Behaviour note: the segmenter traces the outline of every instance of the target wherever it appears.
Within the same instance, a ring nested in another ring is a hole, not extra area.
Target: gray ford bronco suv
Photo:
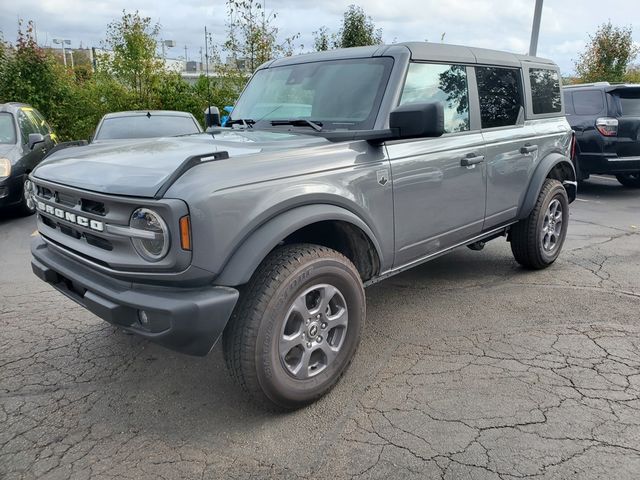
[[[226,127],[196,135],[69,148],[55,153],[31,173],[33,187],[30,193],[37,204],[39,237],[33,242],[33,270],[37,276],[106,321],[167,347],[193,355],[206,355],[220,338],[231,375],[257,402],[275,409],[296,409],[321,397],[336,383],[354,356],[365,325],[365,287],[464,245],[478,250],[489,240],[506,236],[516,260],[527,269],[543,269],[555,261],[563,245],[569,218],[569,205],[576,195],[575,169],[570,157],[573,135],[564,115],[558,67],[549,60],[461,46],[423,43],[408,43],[330,51],[279,59],[263,64],[255,73],[237,102]]]

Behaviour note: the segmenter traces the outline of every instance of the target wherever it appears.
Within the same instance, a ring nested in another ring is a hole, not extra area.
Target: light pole
[[[170,48],[175,47],[176,44],[174,40],[161,40],[162,49],[162,53],[163,59],[167,60],[166,59],[166,52],[165,48]]]
[[[541,18],[542,12],[543,0],[536,0],[534,14],[531,36],[529,52],[529,56],[536,56],[539,34]]]
[[[52,39],[53,44],[60,44],[61,46],[63,58],[63,62],[65,67],[67,66],[66,54],[65,45],[71,45],[71,41],[67,39]],[[72,63],[72,68],[73,66],[73,56],[71,57]]]

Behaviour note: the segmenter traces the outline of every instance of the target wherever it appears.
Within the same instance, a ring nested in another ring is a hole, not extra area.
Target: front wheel
[[[230,373],[253,399],[269,409],[291,410],[304,406],[318,399],[333,387],[350,363],[358,346],[365,318],[365,294],[358,271],[346,257],[329,248],[306,244],[284,246],[275,250],[265,259],[241,294],[241,299],[224,333],[223,344],[225,359]]]
[[[640,188],[640,172],[633,172],[635,173],[617,174],[616,178],[623,186],[633,188]]]
[[[528,217],[522,220],[513,226],[510,233],[510,239],[512,252],[517,262],[526,268],[533,269],[543,269],[552,264],[557,258],[562,248],[567,233],[569,217],[569,204],[566,190],[558,180],[547,179],[543,185],[533,210]]]
[[[22,197],[20,202],[17,208],[18,214],[24,216],[28,216],[33,215],[36,211],[36,205],[33,196],[34,185],[28,177],[25,177],[25,181],[23,182]]]

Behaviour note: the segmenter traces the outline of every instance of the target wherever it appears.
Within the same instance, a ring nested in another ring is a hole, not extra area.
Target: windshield
[[[12,114],[5,112],[0,112],[0,144],[15,144],[17,139],[16,138],[16,134],[14,122]]]
[[[621,112],[623,116],[640,116],[640,89],[634,89],[627,92],[622,92],[618,94],[621,108]]]
[[[149,138],[167,136],[174,136],[200,133],[200,130],[194,120],[190,117],[171,115],[155,115],[139,115],[108,118],[103,121],[101,126],[94,139],[95,140],[122,139]]]
[[[372,129],[393,63],[392,58],[365,58],[318,62],[277,67],[260,70],[253,77],[240,98],[231,115],[232,120],[246,119],[258,122],[262,121],[305,119],[322,125],[323,129],[350,129],[361,130]]]

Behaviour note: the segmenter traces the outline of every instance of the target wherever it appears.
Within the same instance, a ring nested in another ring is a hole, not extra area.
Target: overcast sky
[[[385,43],[418,40],[440,41],[443,34],[445,43],[462,44],[525,53],[528,47],[535,0],[372,0],[356,2],[352,0],[266,0],[266,10],[278,12],[277,24],[283,37],[300,32],[299,44],[304,44],[304,52],[313,49],[313,31],[324,25],[332,32],[337,31],[344,10],[351,3],[359,3],[382,30]],[[203,27],[210,29],[218,43],[224,42],[226,10],[224,0],[200,1],[140,0],[136,1],[114,0],[0,0],[0,27],[6,40],[15,41],[18,17],[35,20],[40,45],[51,45],[51,39],[63,37],[72,41],[72,46],[98,46],[105,33],[106,24],[120,16],[123,9],[138,9],[162,25],[162,38],[174,40],[177,46],[169,51],[168,57],[183,56],[186,45],[189,59],[199,59],[199,50],[204,42]],[[634,40],[640,44],[640,11],[637,0],[622,0],[606,2],[594,0],[544,0],[538,55],[554,59],[565,74],[573,73],[573,62],[595,28],[609,19],[616,25],[636,25]]]

